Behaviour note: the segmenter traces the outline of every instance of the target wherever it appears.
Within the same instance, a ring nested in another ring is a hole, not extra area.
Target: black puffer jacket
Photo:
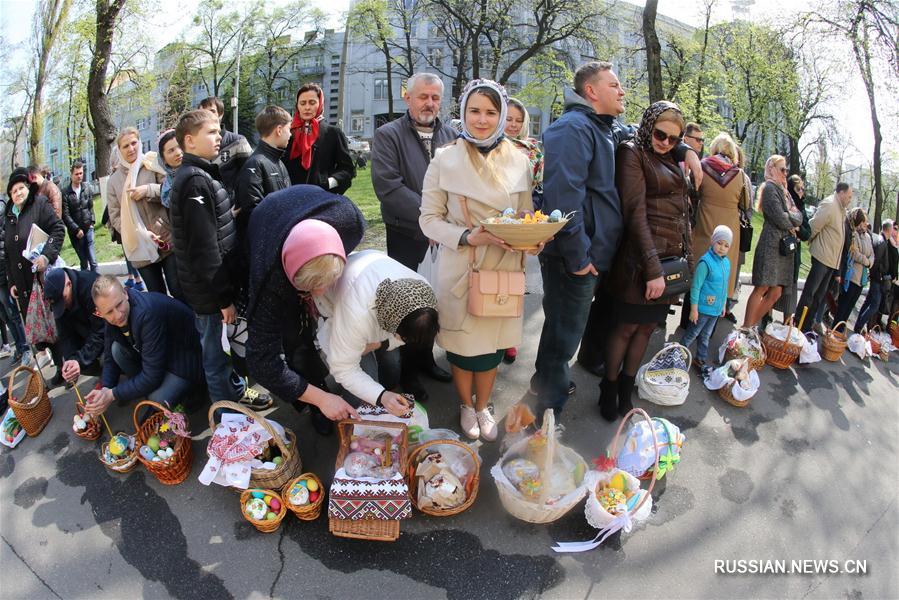
[[[62,218],[72,240],[77,239],[77,234],[79,230],[86,232],[94,225],[95,219],[93,208],[93,200],[91,196],[89,187],[83,183],[78,194],[73,189],[71,184],[64,189],[62,195]]]
[[[7,273],[7,268],[5,248],[5,225],[6,201],[0,198],[0,288],[8,289],[9,283]]]
[[[50,236],[41,253],[47,258],[49,264],[53,264],[58,257],[65,235],[65,227],[47,198],[32,191],[26,200],[18,217],[13,214],[13,202],[9,201],[4,211],[5,218],[4,231],[5,242],[4,255],[9,287],[16,286],[22,314],[27,314],[28,303],[35,277],[31,270],[32,263],[21,255],[25,248],[32,225],[36,225]]]
[[[238,176],[235,191],[235,204],[239,210],[237,218],[238,229],[244,231],[249,223],[250,215],[255,208],[268,194],[289,187],[291,183],[287,169],[281,160],[283,150],[275,148],[261,140],[256,149],[243,166]]]
[[[170,197],[174,247],[177,258],[178,272],[184,295],[197,315],[214,314],[234,303],[238,296],[233,269],[234,251],[236,247],[236,230],[230,196],[218,178],[218,170],[211,162],[190,154],[185,154],[181,165],[176,171]]]

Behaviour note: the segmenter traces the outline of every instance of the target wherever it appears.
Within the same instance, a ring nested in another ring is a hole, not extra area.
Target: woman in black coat
[[[327,124],[322,117],[324,101],[322,89],[316,83],[309,83],[302,86],[297,93],[296,105],[291,128],[292,135],[282,158],[293,185],[304,184],[315,185],[333,193],[342,194],[349,188],[356,173],[354,161],[349,151],[347,138],[339,128]]]
[[[18,299],[22,316],[26,315],[35,277],[31,267],[35,266],[37,272],[43,272],[56,261],[62,246],[65,235],[65,226],[46,197],[38,194],[38,185],[31,180],[25,168],[17,168],[10,176],[7,187],[7,194],[11,198],[6,208],[4,233],[5,239],[5,261],[11,296]],[[50,236],[41,253],[33,262],[23,257],[22,252],[26,247],[32,225],[36,225]]]

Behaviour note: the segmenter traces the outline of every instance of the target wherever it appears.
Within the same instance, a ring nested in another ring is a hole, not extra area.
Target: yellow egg
[[[627,491],[627,481],[623,473],[619,472],[614,475],[611,479],[609,483],[609,487],[623,492]]]
[[[309,491],[310,492],[314,492],[318,490],[319,488],[318,484],[315,480],[311,479],[310,478],[307,482],[306,486]]]
[[[265,495],[263,499],[266,505],[270,505],[272,498],[271,496],[267,495]]]

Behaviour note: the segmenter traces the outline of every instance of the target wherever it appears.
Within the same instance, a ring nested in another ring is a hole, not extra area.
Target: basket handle
[[[139,409],[143,406],[149,406],[158,410],[159,411],[167,410],[166,407],[156,402],[151,400],[146,399],[141,401],[134,407],[132,415],[134,427],[135,432],[139,431],[140,425],[138,422],[138,415]]]
[[[746,337],[754,338],[760,350],[760,358],[764,360],[767,358],[767,353],[758,330],[758,328],[752,327],[750,328],[741,328],[740,331],[745,333]]]
[[[848,330],[848,323],[844,320],[833,325],[828,331],[828,335],[832,334],[831,333],[835,334],[837,333],[837,329],[841,324],[845,326],[844,331]]]
[[[463,448],[471,457],[475,466],[475,472],[471,476],[477,476],[480,468],[480,462],[477,455],[468,444],[455,440],[435,439],[415,446],[407,453],[407,468],[410,481],[414,476],[415,469],[417,468],[416,461],[421,453],[428,448],[437,445],[448,445]]]
[[[217,409],[224,408],[243,414],[257,422],[270,434],[280,450],[284,461],[287,462],[291,456],[292,450],[287,447],[283,440],[277,432],[268,422],[264,417],[259,416],[253,412],[237,403],[228,401],[217,401],[210,406],[208,413],[210,428],[214,434],[216,427],[214,419],[214,414]]]
[[[544,413],[541,430],[547,441],[546,451],[544,454],[544,463],[541,467],[541,474],[546,474],[547,478],[553,463],[555,451],[555,412],[551,409],[547,409]],[[539,504],[545,504],[546,496],[548,493],[548,486],[544,485],[541,489]]]
[[[615,458],[617,464],[618,447],[623,429],[633,415],[638,415],[647,421],[652,438],[654,454],[654,462],[652,478],[646,492],[636,506],[631,510],[630,515],[635,514],[651,494],[656,482],[659,464],[658,455],[658,440],[651,417],[643,409],[637,408],[633,408],[623,417],[617,429],[616,433],[610,446],[611,450],[611,456]]]
[[[37,375],[37,371],[29,366],[27,365],[20,365],[12,370],[9,376],[9,381],[8,390],[10,390],[10,394],[14,386],[14,380],[17,375],[21,372],[26,371],[32,376]],[[40,378],[41,384],[43,388],[43,380],[44,379]]]

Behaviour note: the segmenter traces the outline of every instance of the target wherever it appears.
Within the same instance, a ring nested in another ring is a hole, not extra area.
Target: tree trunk
[[[697,82],[696,101],[694,109],[694,118],[696,122],[701,124],[702,120],[702,75],[704,71],[707,51],[709,38],[709,30],[712,8],[714,4],[714,0],[706,3],[705,22],[704,27],[703,42],[700,54],[700,59],[697,78]]]
[[[883,207],[882,170],[881,156],[882,134],[876,104],[874,82],[871,67],[871,57],[869,48],[867,27],[863,24],[863,30],[860,39],[858,34],[854,35],[852,41],[855,55],[865,86],[869,101],[871,120],[874,137],[873,158],[872,164],[875,205],[874,219],[871,221],[879,230]]]
[[[646,49],[649,96],[649,102],[653,103],[664,99],[661,71],[661,47],[655,27],[658,0],[647,0],[643,10],[642,23],[642,28]]]
[[[96,169],[96,178],[106,176],[110,170],[111,147],[115,139],[115,126],[113,122],[106,92],[106,79],[116,21],[124,5],[126,0],[96,0],[96,33],[88,81],[88,105],[93,125],[91,129],[94,137]]]
[[[799,145],[799,140],[789,136],[789,166],[791,174],[800,174],[801,168],[801,163]]]

